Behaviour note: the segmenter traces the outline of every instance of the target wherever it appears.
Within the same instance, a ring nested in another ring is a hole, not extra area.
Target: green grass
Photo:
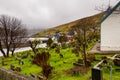
[[[74,53],[72,53],[72,48],[68,48],[66,49],[61,49],[61,52],[59,53],[63,54],[64,58],[60,58],[59,54],[56,53],[54,49],[52,50],[50,50],[51,57],[50,58],[50,63],[53,68],[54,66],[53,72],[52,70],[52,75],[50,76],[50,80],[91,80],[89,79],[91,76],[91,70],[86,74],[72,75],[74,74],[65,74],[64,71],[69,69],[73,67],[74,67],[73,64],[73,62],[77,61],[78,58],[82,58],[80,57],[82,56],[76,57]],[[8,64],[4,66],[1,65],[1,59],[0,62],[0,67],[1,67],[5,68],[10,69],[10,65],[13,64],[16,66],[20,66],[22,67],[22,71],[19,73],[24,74],[30,76],[30,72],[31,73],[38,75],[41,75],[41,71],[42,71],[41,67],[36,65],[32,63],[32,59],[30,57],[30,56],[27,58],[21,60],[23,60],[25,64],[24,65],[20,65],[18,64],[18,60],[17,60],[14,58],[13,57],[5,58],[5,62],[6,60],[5,64]],[[110,61],[111,66],[112,64],[113,70],[113,79],[111,80],[119,80],[120,78],[119,73],[120,75],[120,72],[115,71],[116,68],[120,68],[116,66],[111,62],[113,61]],[[109,72],[110,73],[108,69],[106,68],[102,68],[103,72],[103,77],[105,80],[109,80],[109,74],[110,76]],[[111,55],[96,55],[96,59],[99,60],[101,60],[101,57],[104,56],[113,56]],[[17,53],[20,54],[26,54],[24,53],[34,54],[30,51],[27,51],[22,53]],[[100,61],[95,61],[94,63],[93,61],[91,68],[96,64]]]

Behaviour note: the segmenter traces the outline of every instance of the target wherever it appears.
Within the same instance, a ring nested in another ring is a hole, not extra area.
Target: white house
[[[41,43],[46,43],[47,42],[49,38],[45,37],[41,37],[39,38],[28,38],[28,41],[32,41],[37,40],[41,41]]]
[[[100,50],[103,51],[120,51],[120,0],[112,9],[108,10],[108,11],[105,15],[101,22],[101,41]]]

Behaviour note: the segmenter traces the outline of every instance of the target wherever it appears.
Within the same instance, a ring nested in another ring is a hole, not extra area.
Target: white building
[[[120,51],[120,0],[114,7],[107,12],[101,22],[101,43],[100,47],[101,51]]]
[[[49,38],[45,37],[41,37],[39,38],[28,38],[28,41],[32,41],[37,40],[41,41],[41,43],[46,43],[47,42]]]

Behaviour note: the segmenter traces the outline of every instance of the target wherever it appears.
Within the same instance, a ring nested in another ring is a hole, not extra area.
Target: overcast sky
[[[93,15],[99,13],[99,11],[95,10],[96,5],[97,6],[100,6],[104,4],[104,5],[108,5],[109,0],[0,0],[0,15],[4,14],[7,15],[16,17],[22,20],[23,23],[27,25],[28,28],[46,28],[55,27],[55,26],[70,22],[81,18]],[[111,5],[115,5],[119,0],[111,0]]]

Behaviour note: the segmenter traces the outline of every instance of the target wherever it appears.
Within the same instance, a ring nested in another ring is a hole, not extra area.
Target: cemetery
[[[72,48],[67,48],[65,49],[61,49],[60,52],[62,55],[62,57],[57,53],[55,49],[50,50],[49,52],[51,57],[50,56],[50,61],[49,61],[52,68],[51,73],[48,78],[48,79],[57,80],[65,80],[63,79],[70,80],[90,80],[110,80],[110,78],[112,78],[111,80],[119,80],[120,66],[120,55],[116,54],[100,55],[102,54],[89,54],[87,57],[87,58],[90,62],[91,63],[87,66],[89,67],[84,67],[83,61],[81,56],[80,54],[77,58],[76,55],[77,54],[72,53]],[[1,57],[0,60],[1,58],[0,66],[2,67],[24,75],[38,79],[44,78],[44,77],[41,71],[42,71],[42,67],[35,64],[33,64],[33,55],[34,55],[32,51],[24,51],[26,52],[15,53],[16,57],[14,57],[10,56],[9,58],[5,58]],[[112,72],[110,75],[110,70],[112,70]],[[29,55],[26,54],[30,53],[29,54]],[[97,77],[96,75],[97,73]],[[111,74],[111,77],[110,76]]]
[[[113,14],[120,10],[120,2],[117,3],[115,7],[108,12],[101,21],[101,32],[100,34],[100,28],[97,27],[100,26],[98,23],[100,21],[96,21],[96,19],[90,17],[82,19],[80,23],[82,24],[76,24],[72,30],[74,30],[76,34],[72,35],[73,36],[74,36],[73,40],[69,42],[67,35],[63,33],[59,36],[52,40],[52,38],[47,38],[47,42],[45,39],[47,46],[43,48],[38,47],[38,45],[42,42],[38,39],[32,40],[34,39],[32,39],[27,42],[28,46],[32,49],[31,50],[9,54],[9,45],[7,51],[7,55],[4,51],[2,47],[3,45],[0,43],[1,52],[3,52],[3,56],[0,57],[0,80],[120,80],[120,75],[119,77],[120,71],[120,45],[119,41],[120,39],[118,37],[120,33],[119,30],[119,21],[120,14]],[[113,21],[111,24],[107,25],[115,18],[116,21]],[[111,30],[115,31],[118,30],[118,32],[112,32],[111,31]],[[111,32],[113,36],[108,37],[108,35],[111,35]],[[114,30],[113,23],[116,28]],[[57,43],[54,43],[54,39],[55,41]],[[56,31],[57,35],[59,32],[57,33]]]

